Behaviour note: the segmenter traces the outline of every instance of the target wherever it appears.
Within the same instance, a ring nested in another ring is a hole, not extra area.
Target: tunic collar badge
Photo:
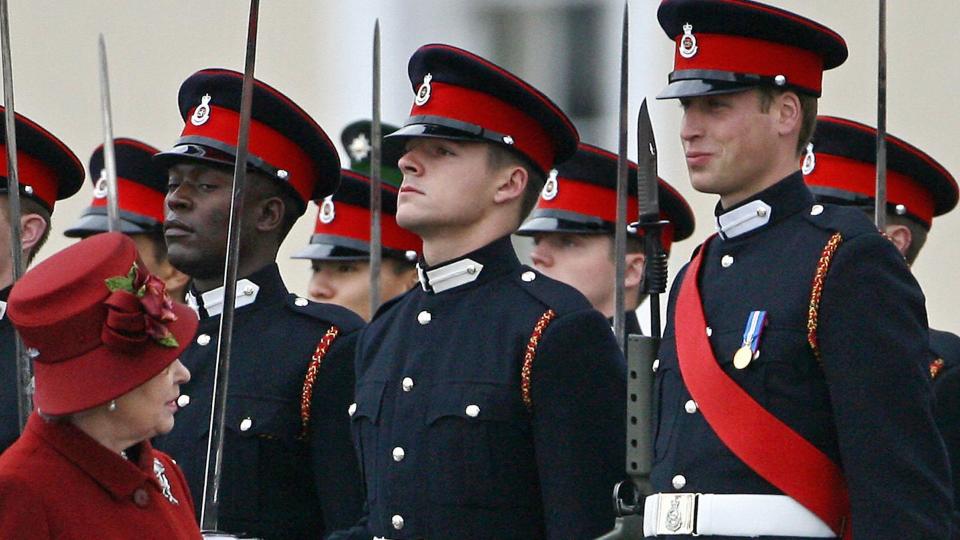
[[[188,292],[186,296],[186,301],[187,305],[199,313],[199,309],[201,304],[210,317],[216,316],[222,313],[224,295],[222,286],[202,294],[199,303],[196,297],[192,292]],[[257,284],[247,279],[237,280],[236,298],[235,307],[239,308],[255,303],[260,288]]]
[[[439,293],[473,282],[478,278],[484,266],[470,258],[458,260],[436,268],[426,270],[418,263],[417,268],[419,281],[423,290],[428,292]]]
[[[770,221],[772,210],[770,205],[758,199],[717,216],[717,228],[720,235],[723,239],[733,238],[762,227]]]

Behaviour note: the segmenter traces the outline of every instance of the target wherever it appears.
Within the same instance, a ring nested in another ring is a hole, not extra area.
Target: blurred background
[[[357,0],[324,2],[313,0],[265,0],[261,2],[256,76],[287,94],[313,116],[335,142],[346,123],[370,116],[372,38],[374,22],[379,17],[382,34],[382,120],[402,124],[412,103],[412,88],[406,73],[407,59],[419,45],[441,41],[471,50],[513,71],[551,96],[577,123],[583,140],[616,151],[618,74],[622,2],[594,0]],[[172,145],[183,127],[175,102],[180,82],[199,68],[224,67],[242,71],[248,2],[240,0],[151,0],[9,0],[16,109],[63,139],[85,163],[102,138],[97,65],[97,37],[104,33],[108,49],[115,135],[136,138],[162,148]],[[960,49],[954,42],[960,6],[955,0],[926,0],[922,3],[888,1],[888,131],[928,152],[954,174],[960,173],[960,155],[953,136],[960,127],[960,107],[953,96],[960,84]],[[843,66],[826,74],[820,112],[876,125],[877,0],[769,0],[770,4],[789,9],[831,27],[846,38],[851,56]],[[952,308],[959,299],[960,210],[937,219],[914,270],[926,293],[931,326],[960,331],[960,311]],[[630,156],[635,157],[635,119],[643,97],[654,97],[663,87],[672,65],[673,47],[656,22],[657,0],[632,0],[630,4]],[[689,186],[678,135],[681,110],[675,101],[649,102],[660,152],[659,173],[691,201],[699,224],[693,238],[674,246],[671,273],[687,260],[693,248],[712,232],[715,197],[694,192]],[[317,208],[312,204],[280,250],[281,269],[291,290],[305,295],[310,262],[289,260],[289,255],[309,240]],[[38,260],[71,243],[61,234],[91,201],[92,185],[88,182],[77,196],[57,204],[51,237]]]

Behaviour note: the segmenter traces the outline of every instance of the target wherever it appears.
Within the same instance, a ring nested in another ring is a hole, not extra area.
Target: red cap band
[[[553,167],[555,152],[552,139],[540,124],[521,110],[487,93],[466,88],[433,81],[429,100],[422,106],[414,104],[410,116],[430,115],[449,118],[468,123],[512,137],[513,141],[512,146],[525,155],[545,172]]]
[[[315,173],[312,166],[313,162],[303,150],[293,141],[264,123],[251,119],[249,131],[249,153],[263,160],[272,166],[286,171],[289,175],[284,180],[292,186],[304,201],[310,201],[313,188]],[[235,148],[237,142],[240,114],[234,110],[211,105],[208,120],[198,127],[191,120],[195,107],[186,116],[187,120],[181,136],[198,136],[212,138]]]
[[[58,186],[56,172],[46,163],[28,154],[17,151],[18,177],[22,190],[28,186],[33,190],[33,195],[47,204],[52,211],[57,198]],[[0,144],[0,176],[6,177],[8,169],[7,153],[5,144]]]
[[[323,223],[320,219],[319,212],[315,225],[314,234],[327,234],[355,239],[370,244],[370,214],[369,209],[355,206],[347,203],[334,201],[335,207],[335,218],[329,223]],[[385,248],[401,251],[422,251],[422,242],[416,235],[400,227],[396,222],[394,216],[386,213],[381,213],[381,241]]]
[[[873,198],[876,194],[876,168],[873,164],[833,155],[816,153],[816,165],[811,173],[804,177],[808,185],[842,190]],[[927,227],[931,226],[934,213],[935,202],[930,191],[911,177],[887,168],[887,194],[889,203],[905,205],[910,214],[922,220]]]
[[[552,200],[547,200],[541,197],[536,209],[551,210],[560,210],[595,217],[611,223],[617,223],[616,211],[617,206],[616,191],[592,183],[584,182],[569,178],[559,177],[557,194]],[[672,222],[663,228],[661,242],[665,250],[669,252],[674,236],[674,226]],[[628,196],[627,203],[627,216],[638,216],[638,201],[636,196]],[[661,212],[661,219],[667,219],[666,215]]]
[[[152,219],[161,224],[164,220],[164,205],[165,195],[140,183],[122,178],[117,178],[118,204],[120,209]],[[91,207],[106,207],[108,198],[95,198],[91,203]]]
[[[697,41],[697,53],[690,58],[684,58],[680,53],[680,46],[686,35],[680,33],[675,40],[677,44],[675,51],[675,70],[709,70],[758,75],[771,78],[782,74],[786,79],[786,83],[820,93],[822,87],[823,59],[816,52],[796,47],[748,37],[720,34],[694,34]]]

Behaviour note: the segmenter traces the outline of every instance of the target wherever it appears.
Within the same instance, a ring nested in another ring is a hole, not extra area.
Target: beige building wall
[[[447,41],[495,59],[553,95],[565,108],[571,105],[553,66],[568,53],[557,11],[568,6],[597,6],[608,30],[599,37],[595,83],[605,105],[601,115],[581,125],[585,140],[612,148],[616,141],[616,93],[621,2],[579,0],[263,0],[256,75],[283,91],[311,113],[336,142],[343,125],[370,114],[370,54],[374,19],[380,17],[383,34],[383,120],[401,122],[406,115],[412,94],[406,76],[406,59],[419,44]],[[247,2],[240,0],[9,0],[17,110],[59,135],[86,163],[92,150],[102,139],[97,68],[97,35],[104,32],[109,52],[115,135],[135,137],[162,148],[173,143],[182,125],[176,106],[176,92],[183,79],[198,69],[216,66],[242,70]],[[960,127],[960,108],[953,97],[960,85],[960,50],[953,39],[960,6],[955,0],[926,0],[921,3],[888,1],[888,127],[891,132],[927,151],[952,171],[960,174],[960,153],[954,147],[955,133]],[[821,112],[876,124],[876,0],[775,0],[771,2],[831,26],[847,39],[851,57],[845,65],[826,74]],[[960,211],[938,219],[914,270],[927,295],[932,326],[960,331],[960,311],[952,308],[959,298]],[[631,114],[634,118],[643,96],[654,96],[663,86],[672,61],[672,46],[655,22],[657,0],[631,1]],[[661,153],[660,172],[692,201],[699,223],[694,238],[676,246],[671,262],[674,274],[696,244],[711,233],[714,198],[690,190],[678,138],[679,108],[674,102],[652,102],[652,113]],[[315,209],[312,205],[281,250],[281,266],[290,289],[303,294],[309,273],[304,261],[288,261],[287,256],[309,239]],[[41,258],[69,244],[61,234],[90,201],[90,184],[77,196],[56,206],[53,235]],[[490,13],[502,13],[519,13],[505,35],[492,30]]]

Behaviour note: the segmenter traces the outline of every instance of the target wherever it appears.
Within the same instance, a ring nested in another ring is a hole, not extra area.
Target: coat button
[[[682,475],[675,475],[672,480],[672,486],[676,489],[682,489],[686,484],[686,478]]]
[[[417,316],[418,323],[422,325],[426,325],[430,323],[432,319],[432,316],[430,312],[426,310],[422,310]]]
[[[473,404],[466,406],[465,411],[466,415],[472,418],[477,418],[480,412],[480,406]]]
[[[392,526],[397,530],[403,529],[404,525],[404,520],[402,516],[398,515],[394,515],[391,519]]]
[[[695,401],[691,399],[686,402],[684,406],[685,411],[689,414],[693,414],[697,412],[698,406]]]
[[[470,275],[474,275],[477,273],[477,269],[476,265],[469,265],[466,269],[467,273]]]
[[[248,285],[246,286],[245,286],[242,292],[244,296],[250,296],[254,294],[255,290],[253,286],[252,285]]]
[[[146,507],[149,503],[150,497],[147,491],[143,488],[139,488],[134,491],[133,498],[135,504],[141,508]]]
[[[712,328],[708,326],[707,328],[706,326],[706,333],[707,337],[708,337],[712,336],[713,330],[712,332]]]
[[[734,262],[734,260],[733,256],[729,255],[724,255],[721,259],[721,265],[725,268],[731,267]]]
[[[246,417],[241,421],[239,425],[239,429],[243,432],[247,431],[252,427],[253,423],[252,419],[250,417]]]
[[[814,216],[817,216],[823,213],[824,209],[823,205],[817,204],[816,204],[811,207],[810,214]]]
[[[395,462],[400,462],[404,459],[405,455],[405,450],[401,447],[395,447],[392,452],[392,456]]]
[[[521,275],[521,279],[525,282],[531,282],[535,280],[536,278],[536,273],[532,271],[526,271]]]
[[[205,346],[209,344],[211,340],[211,336],[205,333],[203,334],[198,335],[196,340],[197,344],[201,346]]]
[[[348,413],[351,417],[352,416],[354,415],[357,409],[357,403],[352,403],[348,408]]]
[[[186,407],[190,402],[190,396],[185,394],[183,394],[178,397],[177,402],[178,406],[181,408]]]
[[[405,377],[402,381],[402,390],[405,392],[409,392],[413,389],[414,385],[414,380],[409,377]]]
[[[294,304],[299,307],[303,307],[307,306],[310,302],[306,299],[307,298],[299,297],[295,299]]]
[[[660,361],[659,359],[655,359],[652,365],[652,371],[655,373],[659,369]]]

